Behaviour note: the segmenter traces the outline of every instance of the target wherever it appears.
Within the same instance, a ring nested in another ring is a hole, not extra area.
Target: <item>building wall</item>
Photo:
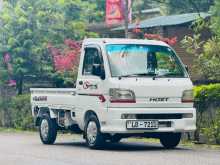
[[[189,55],[183,47],[181,43],[181,42],[187,34],[188,35],[192,35],[192,31],[186,26],[172,26],[168,27],[165,27],[164,30],[164,37],[169,37],[169,38],[173,37],[177,37],[177,44],[173,46],[174,49],[183,62],[183,63],[189,67],[189,71],[191,72],[192,71],[192,67],[195,56]],[[195,76],[196,75],[192,75],[194,79]]]

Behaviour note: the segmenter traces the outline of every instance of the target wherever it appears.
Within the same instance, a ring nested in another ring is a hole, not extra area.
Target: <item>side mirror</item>
[[[92,74],[99,77],[103,80],[105,79],[105,72],[103,66],[100,64],[93,64],[92,70]]]
[[[188,73],[189,71],[189,69],[187,65],[185,65],[185,68]]]

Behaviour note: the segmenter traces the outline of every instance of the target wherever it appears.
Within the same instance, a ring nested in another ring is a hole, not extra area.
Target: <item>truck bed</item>
[[[46,107],[54,109],[62,109],[71,110],[75,108],[76,96],[76,88],[32,88],[30,89],[31,93],[31,101],[32,107],[35,106],[42,107]]]

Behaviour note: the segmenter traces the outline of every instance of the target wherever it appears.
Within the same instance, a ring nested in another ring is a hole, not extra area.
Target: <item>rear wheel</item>
[[[40,122],[39,131],[41,140],[43,144],[53,144],[55,142],[57,135],[57,125],[55,120],[50,118],[48,115],[46,115],[42,117]]]
[[[181,139],[181,133],[165,133],[167,134],[162,134],[160,138],[160,141],[163,146],[167,149],[172,149],[176,147],[179,143]]]
[[[98,120],[96,116],[95,115],[91,115],[88,119],[85,127],[85,136],[86,142],[89,147],[93,149],[101,148],[104,143],[104,138],[101,132],[100,131],[100,125]]]

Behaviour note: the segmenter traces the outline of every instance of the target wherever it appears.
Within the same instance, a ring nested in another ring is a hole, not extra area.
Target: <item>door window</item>
[[[85,53],[83,67],[83,75],[93,75],[92,73],[93,65],[96,64],[102,64],[103,59],[102,61],[101,55],[99,55],[99,51],[95,48],[86,48],[85,51]]]

